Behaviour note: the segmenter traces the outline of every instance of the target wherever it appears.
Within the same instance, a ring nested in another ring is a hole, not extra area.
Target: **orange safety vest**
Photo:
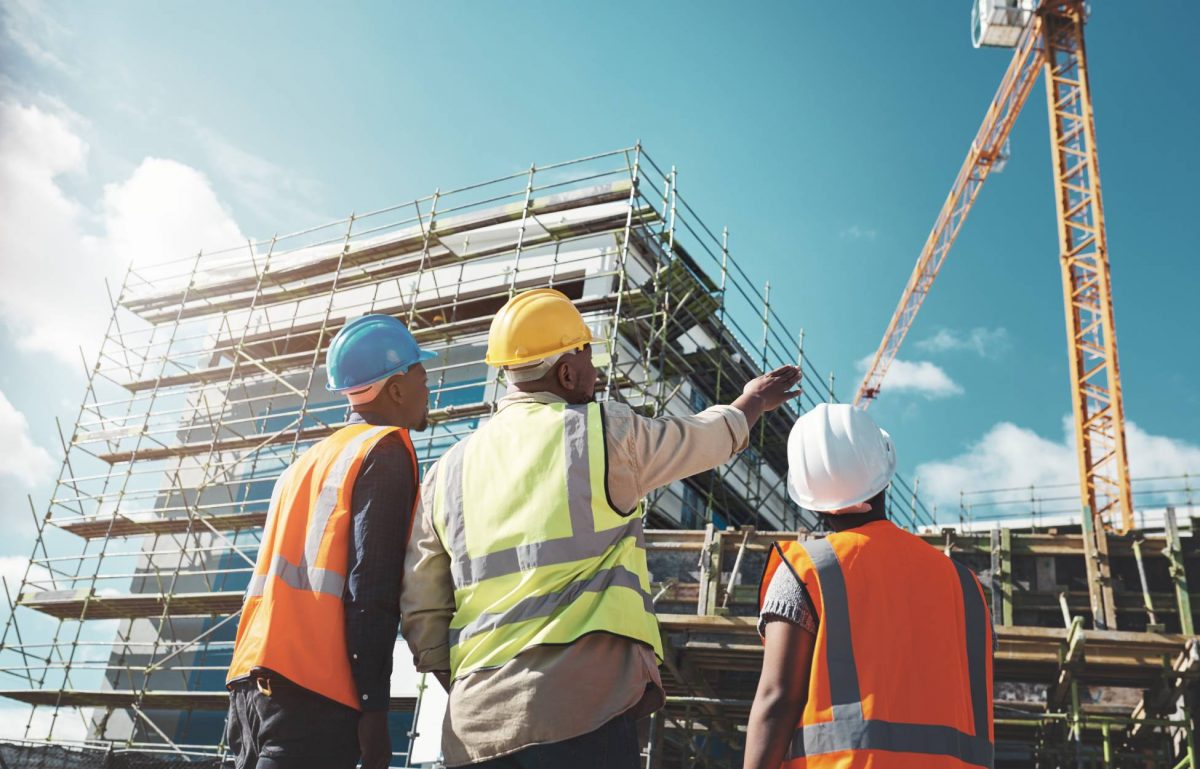
[[[783,765],[784,769],[952,769],[993,766],[992,664],[992,632],[983,591],[972,572],[889,521],[880,521],[815,540],[781,543],[772,549],[760,590],[760,608],[774,572],[785,562],[808,592],[819,617],[807,701]]]
[[[343,593],[346,584],[351,531],[351,504],[354,483],[364,459],[380,440],[393,431],[401,436],[413,461],[414,481],[418,477],[415,454],[407,429],[356,423],[343,428],[308,449],[276,480],[256,564],[242,609],[227,683],[251,675],[257,668],[272,671],[306,689],[356,709],[361,709],[350,668],[345,638]]]

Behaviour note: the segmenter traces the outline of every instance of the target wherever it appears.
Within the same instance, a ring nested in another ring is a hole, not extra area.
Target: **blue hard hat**
[[[396,374],[407,372],[412,365],[436,357],[436,353],[420,348],[412,334],[402,322],[392,316],[380,314],[370,314],[355,318],[346,324],[332,340],[326,356],[327,389],[336,393],[364,387]]]

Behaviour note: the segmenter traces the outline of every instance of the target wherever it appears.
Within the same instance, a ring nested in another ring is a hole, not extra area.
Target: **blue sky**
[[[103,277],[116,275],[125,256],[155,247],[187,254],[230,234],[264,237],[518,170],[642,142],[659,163],[678,166],[680,191],[711,227],[729,226],[732,251],[756,281],[771,280],[776,305],[791,326],[806,328],[806,350],[849,398],[858,378],[857,362],[875,349],[930,226],[1008,61],[1008,52],[970,47],[968,2],[866,3],[356,3],[46,3],[22,0],[3,4],[0,148],[3,284],[0,288],[0,421],[12,437],[0,470],[0,515],[12,535],[0,543],[0,556],[27,555],[33,532],[25,494],[43,514],[61,456],[54,420],[72,423],[84,388],[77,346],[96,347],[105,315]],[[896,439],[902,470],[947,503],[957,489],[1069,479],[1074,466],[1063,423],[1070,410],[1044,91],[1039,83],[1012,136],[1013,157],[1004,173],[989,180],[903,351],[913,388],[893,384],[871,411]],[[1097,3],[1088,34],[1127,412],[1135,474],[1200,472],[1200,364],[1189,336],[1200,252],[1192,236],[1200,149],[1190,138],[1200,118],[1194,38],[1200,7],[1180,1],[1149,4]]]

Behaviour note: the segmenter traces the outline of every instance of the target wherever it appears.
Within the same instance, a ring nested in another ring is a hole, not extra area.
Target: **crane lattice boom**
[[[1133,520],[1107,246],[1101,197],[1094,124],[1083,33],[1086,13],[1082,0],[1046,0],[1032,17],[1020,38],[1010,64],[919,257],[884,336],[856,394],[855,404],[865,408],[879,393],[884,378],[929,291],[986,178],[994,166],[1040,70],[1044,69],[1047,91],[1065,309],[1082,507],[1096,530],[1110,526],[1125,530],[1132,528]]]

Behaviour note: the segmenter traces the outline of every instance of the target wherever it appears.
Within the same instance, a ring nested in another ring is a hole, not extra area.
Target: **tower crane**
[[[887,372],[924,301],[989,173],[1000,170],[1007,158],[1009,132],[1033,88],[1040,70],[1044,75],[1047,96],[1072,399],[1084,530],[1093,534],[1094,556],[1087,559],[1095,624],[1103,628],[1114,618],[1105,529],[1129,530],[1134,526],[1107,246],[1084,36],[1087,9],[1084,0],[975,0],[972,22],[974,46],[1013,47],[1014,55],[926,241],[885,334],[857,391],[854,404],[865,409],[879,393]]]

